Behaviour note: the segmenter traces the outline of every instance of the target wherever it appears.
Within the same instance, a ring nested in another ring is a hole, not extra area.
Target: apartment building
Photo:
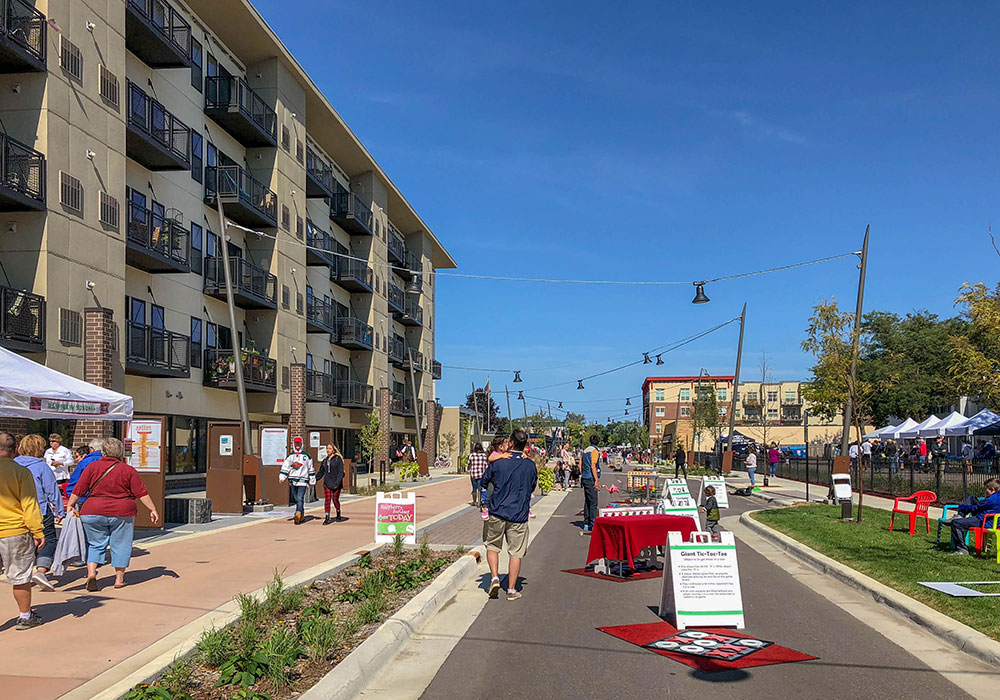
[[[308,427],[329,428],[346,455],[354,455],[357,433],[377,406],[384,421],[379,457],[387,458],[390,444],[421,430],[431,455],[435,448],[434,380],[442,376],[434,344],[436,269],[456,267],[453,259],[248,0],[0,0],[0,103],[2,168],[0,182],[0,343],[60,371],[132,395],[136,414],[164,417],[167,476],[204,472],[208,421],[239,419],[235,375],[243,373],[253,425],[284,424],[298,435]],[[74,446],[107,426],[80,421],[42,426],[10,425],[16,430],[62,430]],[[222,246],[227,246],[236,310],[236,328],[229,327]],[[316,41],[326,41],[332,28],[317,28]],[[232,225],[222,232],[217,205]]]
[[[830,420],[808,412],[808,404],[803,398],[801,381],[755,382],[740,382],[734,415],[735,430],[760,443],[787,445],[805,445],[806,419],[810,443],[820,442],[827,443],[839,439],[843,419],[839,415]],[[644,423],[649,430],[650,447],[658,448],[664,443],[676,444],[679,440],[687,449],[710,450],[714,439],[707,431],[698,437],[694,433],[694,399],[698,389],[714,392],[723,434],[728,433],[728,413],[732,405],[733,376],[704,376],[647,377],[642,386]]]

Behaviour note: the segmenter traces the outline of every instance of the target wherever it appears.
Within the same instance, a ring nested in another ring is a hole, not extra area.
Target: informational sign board
[[[327,455],[327,449],[325,445],[321,445],[317,447],[318,451],[317,462],[321,462],[326,459]]]
[[[666,480],[666,491],[672,502],[675,497],[679,496],[689,498],[690,500],[691,496],[686,480],[682,478],[671,478]]]
[[[375,542],[392,542],[396,535],[403,535],[405,544],[416,544],[416,492],[409,492],[378,492],[376,496]]]
[[[694,503],[693,499],[676,496],[673,502],[666,498],[661,499],[657,508],[657,513],[662,514],[689,517],[694,521],[696,530],[700,531],[702,529],[696,504]]]
[[[835,473],[832,475],[834,490],[834,497],[839,501],[852,501],[852,491],[850,474],[841,474]]]
[[[229,456],[233,455],[233,435],[219,435],[219,456]]]
[[[320,448],[320,433],[317,431],[311,431],[309,434],[309,448]]]
[[[127,449],[125,455],[127,463],[139,472],[158,473],[162,471],[162,421],[158,419],[144,419],[130,421],[126,433],[127,437],[125,441]]]
[[[261,445],[261,456],[262,464],[268,466],[281,465],[287,455],[288,435],[288,428],[269,427],[261,429],[260,437]]]
[[[711,485],[715,490],[715,495],[719,508],[729,508],[728,493],[726,487],[726,480],[722,477],[713,477],[707,476],[703,477],[698,499],[698,503],[704,503],[704,488]]]
[[[953,597],[1000,597],[1000,592],[986,592],[973,589],[967,586],[977,586],[994,588],[1000,585],[1000,581],[972,581],[968,582],[918,582],[923,586],[930,588],[939,592],[947,594]]]
[[[720,532],[720,541],[714,542],[708,533],[692,533],[690,541],[684,541],[680,532],[668,532],[667,547],[668,555],[665,562],[659,611],[661,617],[674,616],[674,624],[680,631],[689,627],[709,627],[732,626],[742,630],[745,626],[742,596],[734,536],[731,532]]]

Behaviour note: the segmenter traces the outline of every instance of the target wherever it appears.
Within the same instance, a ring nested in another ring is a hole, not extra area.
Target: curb
[[[957,649],[993,666],[1000,664],[1000,643],[986,635],[926,605],[810,548],[794,539],[752,518],[753,510],[740,515],[740,523],[812,568],[841,582],[870,597],[875,601],[954,645]]]
[[[476,556],[467,555],[461,557],[428,586],[396,613],[385,621],[375,632],[311,688],[300,695],[300,700],[339,700],[357,697],[371,679],[378,676],[416,632],[451,599],[464,584],[476,575],[479,562]]]

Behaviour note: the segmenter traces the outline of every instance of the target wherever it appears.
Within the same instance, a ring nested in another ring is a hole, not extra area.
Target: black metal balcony
[[[307,144],[306,151],[306,170],[307,178],[306,197],[327,198],[332,197],[335,187],[332,167]]]
[[[275,147],[277,143],[277,119],[275,111],[249,86],[245,79],[235,76],[210,76],[205,79],[205,114],[209,116],[246,147]]]
[[[403,237],[396,231],[394,227],[390,226],[387,238],[388,253],[389,261],[394,264],[402,266],[405,261],[406,246]]]
[[[126,23],[125,28],[126,48],[148,65],[155,68],[191,67],[191,26],[177,11],[173,6],[163,0],[126,0]]]
[[[326,403],[330,404],[334,403],[336,396],[334,376],[316,370],[306,369],[306,386],[305,390],[307,402]]]
[[[402,288],[389,282],[387,300],[388,298],[389,311],[394,314],[401,314],[404,312],[405,300],[405,293]]]
[[[342,245],[328,232],[318,227],[311,221],[307,219],[306,224],[306,265],[322,265],[330,268],[332,277],[337,267],[339,257],[333,253],[341,252]]]
[[[10,350],[21,352],[45,352],[45,320],[46,305],[44,297],[0,285],[0,345]]]
[[[221,197],[225,215],[240,224],[253,228],[277,228],[277,195],[239,165],[225,165],[205,167],[205,202],[214,207],[217,195]]]
[[[373,350],[373,327],[355,317],[338,317],[335,322],[337,331],[334,337],[337,345],[352,350]]]
[[[129,202],[126,237],[126,263],[131,266],[152,273],[190,273],[190,233],[179,221],[155,215],[150,209],[144,208],[133,202]]]
[[[393,336],[388,339],[388,357],[391,364],[397,367],[402,367],[405,350],[405,342],[400,338]]]
[[[401,369],[408,372],[411,368],[415,371],[423,372],[424,368],[423,357],[422,353],[411,348],[405,348],[401,365]]]
[[[206,349],[203,368],[203,385],[205,386],[235,391],[237,382],[236,376],[237,368],[236,355],[232,349]],[[259,354],[242,351],[240,363],[242,370],[246,392],[269,393],[276,393],[276,361]]]
[[[0,133],[0,211],[45,211],[45,184],[46,162],[43,154],[16,140]]]
[[[420,258],[406,248],[404,251],[403,258],[400,262],[400,269],[395,270],[402,279],[411,280],[415,275],[419,275],[421,270]]]
[[[390,392],[390,414],[409,416],[413,414],[413,401],[412,396],[399,392]]]
[[[373,236],[373,215],[370,205],[357,194],[341,190],[332,195],[330,218],[348,232],[352,234]]]
[[[126,372],[130,374],[151,377],[186,378],[190,376],[190,340],[189,336],[131,321],[126,322]]]
[[[398,321],[404,325],[409,326],[423,326],[423,312],[417,301],[413,299],[407,298],[404,303],[404,308],[402,313],[396,312],[395,316]]]
[[[45,15],[25,0],[0,0],[0,73],[46,72],[46,29],[47,25]]]
[[[438,380],[442,379],[442,363],[435,360],[431,362],[431,372],[433,379]]]
[[[277,309],[276,296],[276,276],[242,258],[230,257],[230,273],[232,282],[234,303],[238,307],[246,309]],[[226,301],[226,293],[223,257],[206,257],[204,263],[204,294]]]
[[[311,296],[307,297],[306,312],[306,327],[307,333],[317,333],[334,334],[338,331],[335,324],[336,318],[336,310],[334,306],[322,299]]]
[[[127,80],[127,114],[126,155],[150,170],[156,171],[177,170],[189,170],[191,166],[191,132],[187,126],[133,82]]]
[[[341,380],[336,382],[336,396],[334,402],[336,406],[344,408],[354,408],[369,409],[373,406],[373,402],[374,391],[372,386],[353,380]]]
[[[330,279],[344,289],[356,293],[371,293],[373,289],[373,270],[364,261],[341,257],[335,269],[331,269]]]

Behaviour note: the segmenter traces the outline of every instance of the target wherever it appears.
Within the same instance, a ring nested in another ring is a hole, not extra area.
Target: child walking
[[[714,536],[718,536],[720,531],[719,528],[720,512],[717,500],[715,496],[716,491],[713,486],[706,486],[704,489],[705,501],[702,510],[706,515],[706,529]]]

